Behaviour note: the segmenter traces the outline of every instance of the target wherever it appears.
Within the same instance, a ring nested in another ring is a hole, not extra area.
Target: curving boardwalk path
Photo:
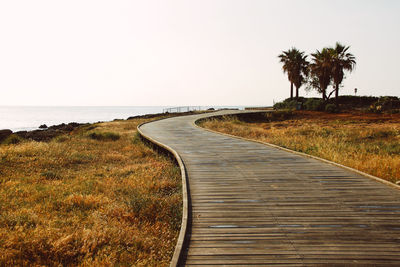
[[[400,191],[371,179],[332,165],[264,145],[212,133],[195,127],[192,122],[209,114],[200,115],[171,118],[143,125],[140,129],[146,135],[173,148],[182,158],[187,170],[191,204],[191,227],[187,233],[189,242],[184,247],[181,264],[189,266],[204,265],[258,265],[311,266],[315,265],[376,266],[392,265],[400,267]],[[219,114],[233,112],[224,111]]]

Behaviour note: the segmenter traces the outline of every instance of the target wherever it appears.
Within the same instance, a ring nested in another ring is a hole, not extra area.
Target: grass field
[[[125,266],[138,265],[167,266],[172,256],[181,221],[181,181],[179,169],[169,158],[158,154],[142,143],[136,134],[136,126],[145,119],[136,119],[89,125],[75,129],[71,134],[59,136],[49,142],[24,141],[18,144],[0,145],[0,266],[22,265],[27,266],[57,265],[104,266]]]
[[[350,113],[332,114],[320,112],[309,112],[303,111],[290,114],[280,113],[266,116],[263,121],[247,122],[234,117],[226,117],[221,120],[213,119],[201,122],[201,126],[217,131],[229,134],[270,143],[330,160],[359,170],[376,176],[392,182],[400,181],[400,114],[382,114]]]

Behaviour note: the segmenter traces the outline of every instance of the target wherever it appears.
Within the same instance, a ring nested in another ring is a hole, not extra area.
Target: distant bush
[[[316,111],[321,110],[323,109],[324,103],[322,99],[310,98],[306,100],[304,104],[304,109],[312,111]]]
[[[87,135],[92,139],[102,141],[115,141],[119,139],[120,139],[120,135],[116,133],[110,132],[92,132]]]
[[[342,105],[350,107],[364,107],[369,106],[374,103],[379,99],[378,97],[368,96],[359,96],[345,95],[341,95],[343,96],[339,96],[339,104]],[[332,99],[333,101],[335,100],[333,99]]]
[[[297,103],[297,101],[293,99],[287,99],[281,102],[275,103],[276,104],[272,107],[275,109],[287,109],[292,110],[296,109]]]
[[[335,104],[327,104],[325,107],[325,111],[330,113],[334,113],[338,112],[338,110]]]
[[[400,109],[400,100],[398,97],[394,96],[374,97],[376,96],[356,96],[344,95],[339,97],[339,104],[341,109],[345,109],[350,110],[355,108],[360,109],[366,109],[366,111],[379,113],[384,111],[393,112],[393,110]],[[334,103],[335,99],[329,99],[329,103]]]
[[[378,99],[378,101],[377,101],[370,106],[370,111],[377,113],[380,113],[386,111],[390,111],[398,109],[400,109],[400,102],[399,98],[395,97],[393,97],[385,96]]]
[[[358,96],[344,95],[338,97],[338,103],[341,110],[364,109],[367,111],[372,112],[380,113],[381,112],[396,113],[400,113],[400,99],[395,96],[373,97],[375,96]],[[324,102],[321,98],[308,98],[300,97],[297,99],[292,99],[288,98],[283,101],[274,104],[274,109],[277,110],[296,110],[300,105],[301,109],[313,111],[327,111],[326,106],[330,104],[336,104],[336,99],[332,97]],[[333,107],[329,107],[328,110],[333,110]],[[333,112],[337,112],[337,110]]]
[[[18,144],[24,140],[24,139],[19,136],[15,134],[12,134],[6,138],[2,143],[5,144],[9,145],[10,144]]]

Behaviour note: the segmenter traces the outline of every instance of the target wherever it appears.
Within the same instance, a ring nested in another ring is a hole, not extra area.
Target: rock
[[[212,108],[210,108],[206,110],[210,111],[214,111],[216,109]]]
[[[13,133],[11,130],[7,129],[2,129],[4,130],[0,130],[0,142],[7,138],[9,136]]]
[[[39,129],[45,129],[49,127],[45,124],[43,124],[39,126]]]

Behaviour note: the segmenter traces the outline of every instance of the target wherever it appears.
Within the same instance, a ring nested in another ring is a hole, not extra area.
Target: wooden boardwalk
[[[318,265],[353,266],[400,266],[400,191],[371,179],[341,168],[313,159],[305,157],[260,144],[212,133],[195,127],[192,123],[197,119],[208,115],[195,115],[162,120],[143,125],[140,129],[146,135],[172,148],[181,156],[187,171],[191,205],[190,215],[191,225],[187,233],[188,241],[184,247],[180,264],[188,266],[207,265],[255,265],[314,266]]]

